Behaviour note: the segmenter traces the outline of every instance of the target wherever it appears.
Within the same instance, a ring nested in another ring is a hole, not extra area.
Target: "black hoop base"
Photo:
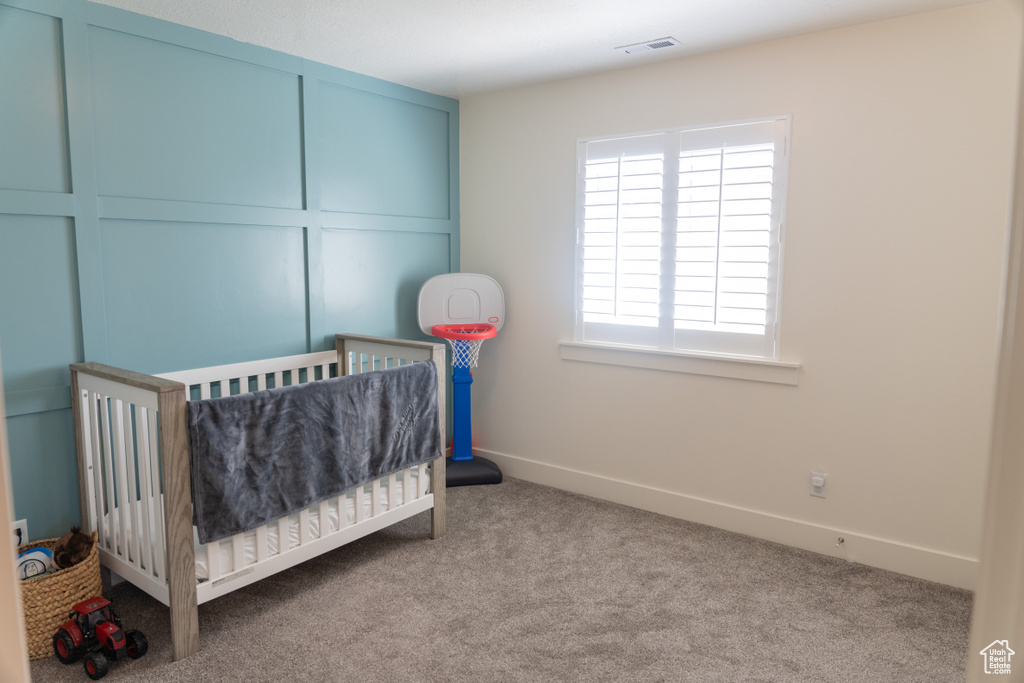
[[[474,485],[483,485],[498,484],[502,482],[503,475],[499,467],[493,461],[475,455],[472,460],[453,461],[451,457],[446,458],[446,486],[450,487]]]

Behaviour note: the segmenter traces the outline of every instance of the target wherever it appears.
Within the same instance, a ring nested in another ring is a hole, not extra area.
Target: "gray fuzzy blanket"
[[[254,528],[391,473],[441,457],[436,367],[432,360],[391,369],[220,398],[187,402],[191,454],[194,519],[201,544]]]

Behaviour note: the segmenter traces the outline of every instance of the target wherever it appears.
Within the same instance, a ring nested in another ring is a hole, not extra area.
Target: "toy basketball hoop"
[[[427,281],[420,290],[418,305],[418,321],[422,332],[448,340],[452,350],[453,422],[452,455],[446,467],[446,486],[478,484],[496,484],[502,481],[501,471],[496,464],[482,457],[474,457],[472,450],[470,386],[473,380],[470,370],[477,366],[481,346],[484,340],[495,337],[504,322],[504,299],[500,286],[490,276],[468,273],[454,273],[436,276]]]
[[[479,351],[483,341],[497,335],[497,329],[493,324],[482,323],[480,324],[459,324],[433,325],[432,330],[433,335],[447,340],[451,346],[453,355],[452,360],[453,367],[476,367],[478,363]]]

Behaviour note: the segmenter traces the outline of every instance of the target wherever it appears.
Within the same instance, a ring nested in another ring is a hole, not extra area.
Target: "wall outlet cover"
[[[27,527],[27,520],[23,519],[17,521],[12,524],[12,530],[15,542],[18,545],[23,545],[29,542]]]
[[[812,472],[810,479],[810,495],[818,497],[825,498],[826,496],[827,480],[828,476],[826,473]]]

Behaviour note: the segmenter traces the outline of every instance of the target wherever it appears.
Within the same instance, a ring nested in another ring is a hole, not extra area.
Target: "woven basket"
[[[53,655],[52,639],[54,634],[67,618],[74,605],[91,597],[101,595],[101,581],[97,535],[93,532],[93,548],[85,560],[73,566],[53,573],[20,581],[21,585],[29,659],[34,660]],[[46,547],[52,550],[58,539],[53,538],[19,546],[19,552],[39,547]]]

